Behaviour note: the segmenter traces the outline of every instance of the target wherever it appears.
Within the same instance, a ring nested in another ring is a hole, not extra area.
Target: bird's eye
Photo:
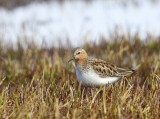
[[[76,53],[79,54],[80,54],[80,52]]]

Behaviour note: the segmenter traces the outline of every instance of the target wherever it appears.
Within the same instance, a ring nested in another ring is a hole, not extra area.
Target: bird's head
[[[88,56],[85,50],[81,48],[79,48],[76,50],[75,51],[72,57],[71,58],[68,62],[72,61],[73,60],[74,60],[76,64],[81,64],[82,66],[85,62],[86,63]]]

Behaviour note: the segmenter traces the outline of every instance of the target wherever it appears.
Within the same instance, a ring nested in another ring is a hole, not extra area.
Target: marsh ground
[[[12,47],[5,48],[1,46],[0,51],[1,60],[0,61],[0,114],[1,118],[20,118],[18,119],[27,118],[51,118],[101,118],[118,119],[116,118],[125,119],[143,119],[159,119],[160,117],[160,44],[160,39],[158,38],[146,40],[146,42],[141,42],[137,35],[132,39],[128,40],[128,38],[122,37],[120,41],[114,37],[113,42],[109,42],[104,39],[103,38],[99,44],[91,43],[87,43],[83,46],[89,54],[115,64],[121,67],[126,67],[130,68],[137,65],[142,64],[136,72],[136,73],[131,76],[118,81],[118,82],[101,87],[83,87],[77,82],[74,69],[74,63],[67,64],[67,61],[73,52],[74,48],[59,47],[61,48],[38,48],[33,44],[28,44],[28,48],[23,48],[19,43],[17,49],[13,49]]]

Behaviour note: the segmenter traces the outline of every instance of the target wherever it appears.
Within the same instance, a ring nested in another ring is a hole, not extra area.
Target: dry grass
[[[33,45],[29,44],[27,49],[23,49],[19,44],[17,51],[12,48],[5,49],[1,47],[0,54],[1,58],[0,63],[0,112],[1,118],[13,118],[20,119],[25,118],[42,119],[46,118],[50,119],[57,118],[99,118],[118,119],[116,118],[125,119],[136,118],[140,119],[144,118],[153,119],[160,119],[160,45],[160,39],[150,40],[144,43],[141,42],[137,36],[130,41],[126,40],[128,38],[122,37],[121,42],[115,38],[114,42],[108,42],[102,39],[101,43],[97,45],[93,43],[87,44],[87,42],[84,46],[88,53],[120,66],[130,68],[135,65],[141,64],[141,66],[136,73],[132,76],[119,81],[118,82],[101,87],[83,87],[77,82],[74,71],[74,65],[65,63],[74,50],[67,48],[52,48],[48,49],[42,48],[37,48]]]

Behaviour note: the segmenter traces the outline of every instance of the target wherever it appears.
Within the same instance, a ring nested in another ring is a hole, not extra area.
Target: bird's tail
[[[141,65],[140,63],[139,66],[138,64],[135,68],[131,69],[134,71],[138,70]]]
[[[120,72],[121,76],[128,76],[134,73],[141,65],[140,64],[138,65],[134,68],[132,69],[128,69],[118,68],[118,69]]]

